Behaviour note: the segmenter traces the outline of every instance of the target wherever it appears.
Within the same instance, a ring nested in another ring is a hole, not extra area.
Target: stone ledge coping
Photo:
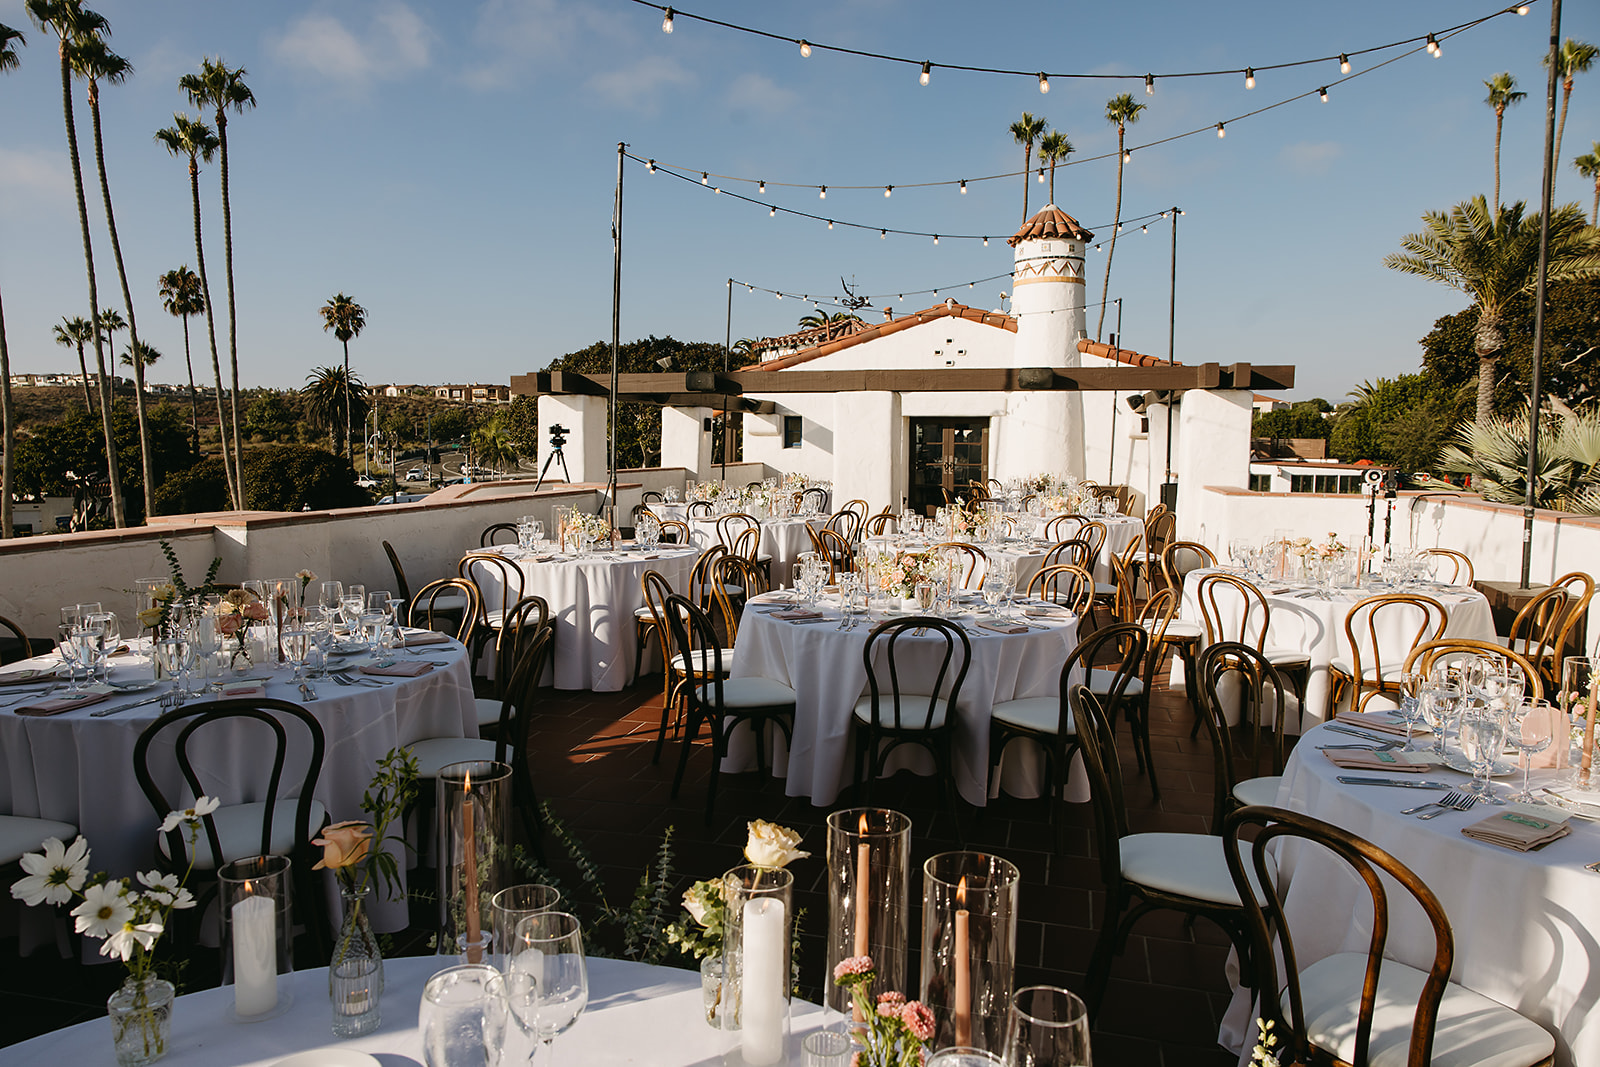
[[[1512,514],[1521,517],[1523,509],[1521,504],[1505,504],[1487,501],[1469,490],[1455,489],[1435,490],[1401,490],[1396,499],[1411,501],[1433,499],[1447,500],[1454,506],[1470,510]],[[1225,496],[1270,498],[1287,500],[1306,499],[1365,499],[1359,494],[1301,493],[1261,492],[1235,486],[1207,485],[1205,491]],[[1534,510],[1536,521],[1600,529],[1600,516],[1589,516],[1542,508]]]

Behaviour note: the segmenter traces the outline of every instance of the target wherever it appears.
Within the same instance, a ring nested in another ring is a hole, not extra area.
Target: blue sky
[[[811,186],[770,190],[764,202],[882,228],[1007,236],[1021,222],[1021,178],[919,191],[910,185],[1021,169],[1008,127],[1024,109],[1047,118],[1088,158],[1115,148],[1103,104],[1123,90],[1150,106],[1128,140],[1141,146],[1338,80],[1336,61],[1242,78],[1160,79],[1148,98],[1139,82],[1053,80],[1047,96],[1030,80],[937,69],[922,87],[915,69],[769,41],[680,18],[666,36],[659,12],[626,0],[329,0],[90,0],[111,22],[113,47],[135,63],[133,79],[102,91],[112,189],[143,337],[166,355],[151,377],[182,381],[182,331],[155,299],[157,276],[194,258],[186,168],[151,140],[187,104],[175,82],[208,55],[245,68],[259,106],[229,122],[242,381],[289,388],[340,354],[316,309],[341,290],[368,308],[368,328],[351,346],[355,371],[368,382],[504,381],[610,334],[610,226],[618,140],[639,155],[700,170]],[[1445,41],[1440,59],[1420,53],[1316,96],[1206,134],[1135,152],[1125,171],[1124,218],[1179,205],[1176,358],[1298,365],[1297,397],[1339,398],[1363,380],[1415,370],[1432,320],[1466,306],[1460,295],[1380,266],[1424,213],[1491,190],[1493,123],[1482,80],[1509,70],[1530,98],[1506,115],[1502,199],[1538,199],[1548,5],[1536,2],[1527,17],[1506,16]],[[1494,11],[1470,0],[1320,4],[1246,0],[1222,6],[1151,0],[1092,5],[881,0],[746,3],[688,0],[687,10],[797,38],[948,63],[1060,72],[1135,74],[1259,66],[1350,51],[1442,29]],[[964,284],[1010,270],[1006,244],[879,235],[782,216],[630,164],[625,181],[622,335],[722,341],[729,278],[794,293],[837,294],[841,276],[903,312],[941,300],[897,294],[943,286],[960,301],[995,308],[1008,281]],[[21,0],[0,0],[0,22],[29,31],[21,68],[0,78],[0,279],[14,371],[66,370],[77,357],[52,343],[51,324],[88,311],[82,257],[66,159],[54,42],[28,24]],[[1170,232],[1163,223],[1119,239],[1110,296],[1123,298],[1123,344],[1166,354]],[[1114,213],[1115,163],[1109,158],[1058,169],[1056,202],[1104,238]],[[789,332],[809,304],[738,289],[732,303],[733,338]],[[1600,138],[1600,69],[1577,80],[1562,152],[1568,161]],[[223,259],[216,168],[202,170],[208,270],[220,301]],[[1600,42],[1600,6],[1568,2],[1562,35]],[[92,188],[101,302],[116,304],[117,280]],[[1594,190],[1563,162],[1556,198],[1589,206]],[[1104,252],[1090,254],[1090,301],[1098,300]],[[87,153],[89,117],[78,87],[80,137]],[[209,360],[197,328],[197,371]],[[1394,52],[1354,62],[1358,73]]]

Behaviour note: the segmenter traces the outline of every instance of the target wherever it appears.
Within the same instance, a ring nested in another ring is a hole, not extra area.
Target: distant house
[[[473,383],[460,385],[453,384],[434,386],[432,391],[436,397],[448,400],[470,403],[509,403],[511,398],[510,385]]]

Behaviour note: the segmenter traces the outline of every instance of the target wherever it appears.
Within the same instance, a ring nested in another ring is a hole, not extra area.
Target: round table
[[[1600,825],[1573,816],[1569,835],[1536,852],[1522,853],[1465,838],[1460,829],[1497,810],[1482,804],[1425,821],[1398,812],[1441,795],[1438,791],[1340,784],[1336,776],[1369,773],[1339,770],[1315,746],[1352,740],[1319,726],[1300,739],[1287,765],[1277,805],[1311,814],[1381,846],[1410,867],[1440,899],[1454,932],[1455,956],[1451,979],[1521,1013],[1556,1034],[1558,1064],[1600,1064],[1600,981],[1595,977],[1600,947],[1600,876],[1583,865],[1600,858]],[[1313,846],[1294,843],[1279,852],[1279,871],[1288,884],[1285,907],[1301,969],[1333,953],[1367,951],[1371,923],[1347,918],[1370,915],[1367,891],[1346,865]],[[1426,970],[1435,945],[1431,927],[1409,898],[1397,910],[1393,895],[1387,956]],[[1219,1038],[1227,1047],[1238,1048],[1254,1034],[1247,994],[1238,993]],[[1470,777],[1441,767],[1426,771],[1429,780],[1465,783]],[[1570,771],[1533,771],[1533,786],[1562,780]],[[1496,782],[1500,794],[1520,786],[1520,777]]]
[[[1090,518],[1103,524],[1107,531],[1105,542],[1096,561],[1094,576],[1098,582],[1109,583],[1116,581],[1110,566],[1111,557],[1120,555],[1137,538],[1144,533],[1144,521],[1138,517],[1113,515],[1097,515]],[[1055,515],[1043,516],[1014,516],[1018,520],[1017,533],[1040,538],[1044,537],[1044,529]]]
[[[1307,729],[1329,717],[1330,692],[1329,664],[1335,659],[1349,660],[1351,653],[1343,624],[1349,611],[1358,602],[1390,588],[1334,589],[1329,600],[1321,597],[1309,585],[1275,582],[1260,585],[1272,612],[1266,645],[1270,648],[1298,649],[1311,654],[1311,672],[1298,729]],[[1414,590],[1441,603],[1449,614],[1444,637],[1494,641],[1494,621],[1486,598],[1473,588],[1429,586]],[[1396,616],[1390,616],[1391,628],[1379,630],[1380,650],[1385,664],[1402,664],[1409,650],[1416,623],[1408,631]],[[1185,576],[1180,617],[1198,624],[1204,624],[1196,591],[1200,578],[1213,569],[1193,569]],[[1238,615],[1223,620],[1223,626],[1237,632]],[[1174,662],[1174,685],[1178,685],[1180,662]],[[1392,702],[1374,707],[1393,707]]]
[[[863,650],[872,625],[863,623],[850,630],[840,630],[837,597],[821,602],[822,622],[788,622],[769,613],[789,600],[787,593],[755,597],[742,616],[730,671],[733,677],[760,676],[781,682],[797,691],[793,746],[784,753],[781,734],[774,733],[773,773],[786,777],[787,795],[809,797],[815,806],[831,805],[852,777],[852,707],[868,690]],[[961,691],[954,757],[957,788],[970,803],[983,806],[987,796],[990,712],[997,702],[1058,693],[1061,666],[1078,641],[1078,619],[1031,619],[1027,633],[1003,634],[979,627],[975,615],[965,615],[958,620],[971,641],[972,662]],[[1016,796],[1037,796],[1039,791],[1039,767],[1008,753],[1003,789]],[[908,766],[923,774],[933,773],[931,757],[915,746],[901,746],[887,771]],[[756,760],[745,732],[730,749],[722,768],[729,771],[753,770]],[[915,677],[916,663],[902,663],[902,677]],[[931,655],[938,638],[922,638]],[[874,612],[873,626],[886,616]]]
[[[135,780],[132,755],[138,736],[165,711],[155,702],[103,717],[91,714],[144,700],[171,688],[165,683],[146,692],[115,695],[100,703],[45,718],[13,714],[26,700],[0,711],[0,792],[9,813],[63,821],[77,825],[92,849],[93,867],[123,877],[153,866],[159,817]],[[476,737],[478,732],[470,673],[463,646],[453,640],[419,648],[420,655],[396,654],[398,660],[418,659],[444,664],[414,678],[372,678],[383,684],[341,686],[329,678],[312,681],[319,700],[309,702],[293,684],[290,669],[264,665],[246,675],[265,680],[266,697],[303,704],[323,728],[326,745],[315,794],[334,821],[363,817],[359,804],[381,758],[390,750],[427,737]],[[239,722],[222,743],[212,730],[195,752],[196,769],[207,792],[233,804],[261,799],[271,768],[261,755],[271,735],[263,724]],[[113,659],[112,683],[151,678],[151,664],[135,641],[135,654]],[[387,901],[378,893],[372,913],[380,930],[398,930],[407,925],[405,900]],[[151,771],[168,797],[187,796],[169,749],[165,762],[155,752]],[[291,730],[286,769],[303,767],[308,754],[297,742],[303,735]],[[7,671],[58,666],[53,655],[6,667]],[[331,667],[353,666],[361,657],[335,658]],[[0,689],[0,703],[20,695],[13,689]]]
[[[382,1025],[371,1034],[342,1041],[333,1037],[326,968],[299,971],[280,982],[292,992],[293,1002],[284,1014],[262,1022],[242,1023],[232,1020],[233,988],[221,987],[185,995],[175,1000],[169,1050],[160,1063],[165,1067],[272,1067],[294,1054],[324,1048],[335,1054],[363,1053],[386,1066],[423,1063],[418,1021],[421,990],[431,975],[458,962],[454,957],[403,957],[385,961],[385,988],[381,1002]],[[589,1065],[649,1064],[653,1067],[691,1067],[720,1062],[725,1035],[704,1023],[699,972],[589,956],[587,962],[590,990],[588,1006],[573,1027],[554,1041],[561,1063]],[[112,1046],[109,1022],[100,1018],[5,1048],[4,1062],[15,1067],[111,1063]],[[798,1063],[804,1035],[822,1027],[826,1017],[821,1007],[793,1000],[787,1062]]]
[[[523,575],[524,595],[538,595],[548,603],[556,633],[551,668],[556,689],[616,692],[631,684],[635,666],[635,611],[644,605],[640,577],[651,568],[661,573],[676,591],[684,590],[699,552],[695,548],[665,545],[650,553],[626,545],[622,551],[601,551],[581,558],[550,552],[525,553],[515,546],[502,545],[491,549],[516,564]],[[486,603],[498,605],[501,594],[500,578],[492,567],[479,567],[474,574]]]
[[[761,532],[758,556],[771,558],[771,579],[773,589],[791,585],[793,565],[802,553],[815,551],[808,529],[815,528],[820,529],[829,520],[827,515],[806,517],[767,518],[759,520]],[[689,522],[691,533],[691,543],[702,550],[720,542],[716,519],[696,519]]]

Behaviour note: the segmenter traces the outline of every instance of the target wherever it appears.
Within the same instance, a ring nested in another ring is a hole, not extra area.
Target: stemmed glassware
[[[1411,752],[1416,750],[1412,733],[1418,720],[1422,714],[1421,698],[1424,680],[1423,674],[1415,671],[1408,671],[1400,674],[1399,687],[1401,697],[1397,713],[1406,725],[1407,730],[1406,741],[1402,751]]]
[[[1032,986],[1016,990],[1009,1009],[1003,1048],[1003,1067],[1091,1067],[1090,1032],[1087,1008],[1081,999],[1066,989],[1048,986]]]
[[[587,1006],[588,985],[580,922],[568,912],[548,911],[527,916],[518,923],[509,946],[503,973],[489,981],[492,998],[499,1000],[519,1028],[545,1048],[545,1064],[553,1064],[553,1039],[572,1026]]]
[[[1433,753],[1443,761],[1446,756],[1446,735],[1449,724],[1461,699],[1460,686],[1435,677],[1427,680],[1423,685],[1421,697],[1422,718],[1434,732]]]
[[[1461,714],[1460,737],[1463,752],[1471,766],[1473,777],[1471,792],[1480,799],[1495,804],[1505,803],[1494,792],[1489,782],[1495,762],[1506,744],[1508,730],[1507,711],[1495,703],[1475,697],[1466,701]]]
[[[1533,805],[1543,803],[1530,791],[1529,780],[1533,756],[1549,747],[1555,739],[1555,724],[1563,719],[1556,714],[1556,710],[1548,701],[1531,699],[1517,703],[1511,713],[1509,741],[1521,754],[1522,772],[1522,789],[1508,799]]]
[[[312,637],[301,618],[288,623],[280,635],[286,657],[293,669],[292,681],[296,684],[302,683]]]
[[[67,691],[72,692],[80,692],[87,686],[87,679],[82,684],[78,680],[78,668],[81,664],[80,651],[74,640],[75,628],[73,623],[64,621],[58,625],[58,654],[67,672]]]

